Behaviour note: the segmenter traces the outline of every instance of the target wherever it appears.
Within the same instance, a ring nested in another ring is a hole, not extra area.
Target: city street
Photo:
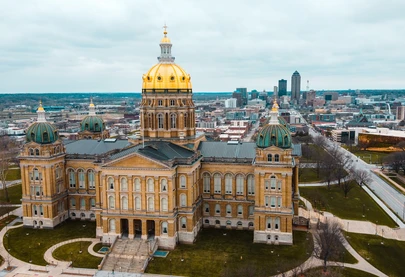
[[[372,170],[376,169],[376,165],[372,165],[368,164],[356,156],[345,149],[339,146],[339,151],[343,152],[350,155],[352,160],[352,165],[357,169],[361,169],[370,172],[371,176],[371,181],[368,182],[367,185],[371,190],[373,192],[393,211],[398,217],[404,221],[405,213],[405,195],[404,195],[376,175]],[[335,143],[326,139],[328,148],[334,147]],[[316,136],[320,136],[311,127],[309,130],[311,135]],[[401,227],[405,227],[404,223],[396,221]]]

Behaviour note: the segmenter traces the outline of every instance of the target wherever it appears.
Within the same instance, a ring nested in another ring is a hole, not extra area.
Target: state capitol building
[[[292,227],[293,216],[298,214],[298,165],[301,154],[301,147],[292,143],[287,123],[278,117],[278,104],[274,102],[268,122],[260,131],[255,142],[228,142],[206,141],[204,134],[197,133],[195,126],[195,108],[192,98],[191,76],[175,62],[171,52],[172,44],[165,29],[160,45],[161,52],[156,65],[143,75],[141,113],[141,138],[124,140],[110,138],[103,119],[96,115],[94,102],[89,103],[89,114],[82,121],[78,140],[62,140],[54,126],[46,120],[45,111],[41,104],[37,110],[38,120],[27,129],[26,136],[27,141],[19,155],[22,178],[22,190],[23,222],[25,227],[38,228],[52,228],[69,218],[96,221],[97,237],[113,235],[130,239],[156,239],[160,248],[174,249],[178,243],[193,243],[202,227],[225,228],[253,230],[253,241],[257,243],[293,244]]]

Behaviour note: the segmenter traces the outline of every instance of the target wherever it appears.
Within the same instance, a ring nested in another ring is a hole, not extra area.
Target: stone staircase
[[[142,269],[145,263],[149,256],[149,245],[146,240],[136,239],[118,239],[115,244],[112,250],[108,255],[104,264],[101,270],[109,271],[126,272],[143,273]]]

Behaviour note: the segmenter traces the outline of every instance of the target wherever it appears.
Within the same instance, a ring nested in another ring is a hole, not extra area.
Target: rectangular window
[[[275,189],[276,187],[276,178],[270,178],[271,180],[271,189]]]
[[[281,208],[282,199],[283,198],[279,197],[278,196],[277,201],[278,208]]]
[[[209,193],[210,191],[210,176],[204,176],[203,181],[204,189],[204,193]]]
[[[279,180],[278,179],[277,186],[278,191],[280,191],[281,193],[282,182],[283,181]]]
[[[272,196],[271,199],[271,207],[274,208],[276,207],[276,198]]]
[[[270,203],[268,202],[270,202],[269,197],[270,196],[265,196],[265,206],[268,207],[269,207]]]

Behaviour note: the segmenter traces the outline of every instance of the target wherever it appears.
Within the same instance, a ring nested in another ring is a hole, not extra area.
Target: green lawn
[[[20,168],[12,168],[14,169],[9,169],[8,173],[7,174],[6,180],[9,181],[11,181],[21,179],[21,173]]]
[[[314,168],[303,168],[299,170],[301,171],[301,173],[299,177],[299,183],[312,183],[323,182],[324,180],[325,175],[323,173],[321,169],[319,177],[317,176],[316,169]]]
[[[329,274],[325,274],[323,273],[323,269],[322,267],[314,268],[311,269],[306,271],[303,276],[334,276],[355,277],[374,277],[375,275],[362,271],[350,268],[344,267],[332,266],[334,267],[328,267],[328,269],[327,270]]]
[[[300,194],[305,198],[311,202],[314,208],[327,211],[343,219],[361,220],[370,221],[374,223],[377,221],[379,225],[386,225],[390,227],[395,227],[397,226],[393,220],[384,212],[360,186],[355,185],[346,198],[344,196],[343,190],[336,185],[331,185],[329,191],[326,186],[322,187],[300,187]],[[364,206],[364,218],[363,216],[363,204]]]
[[[93,246],[93,251],[97,253],[103,246],[103,243],[98,243]]]
[[[10,187],[8,187],[8,192],[10,200],[10,202],[8,203],[15,204],[21,204],[22,192],[22,185],[20,184]],[[4,193],[4,189],[1,189],[0,192],[0,203],[1,201],[5,202]]]
[[[350,149],[351,148],[345,148],[349,151],[354,154],[367,163],[377,164],[381,164],[384,158],[392,152],[382,152],[363,150],[358,150],[354,148]]]
[[[290,246],[284,245],[277,245],[257,244],[253,243],[253,231],[243,231],[219,229],[204,229],[198,234],[197,241],[193,244],[180,244],[165,258],[154,258],[149,264],[146,271],[147,273],[170,274],[185,276],[200,276],[203,271],[205,276],[242,276],[240,272],[254,271],[254,276],[269,276],[288,270],[297,266],[304,262],[311,255],[313,248],[312,236],[303,231],[294,231],[294,245]]]
[[[361,255],[366,258],[369,258],[368,262],[389,276],[404,276],[405,268],[405,263],[403,262],[405,259],[405,242],[396,240],[384,239],[379,236],[360,234],[350,233],[348,240],[354,249]],[[384,244],[380,244],[383,240]]]
[[[73,261],[72,267],[83,268],[92,268],[97,269],[103,258],[92,256],[87,250],[91,243],[92,242],[75,242],[68,244],[64,245],[56,249],[53,253],[53,257],[58,260],[65,261]],[[80,249],[82,250],[82,253],[79,253]]]
[[[31,260],[33,264],[41,265],[45,265],[47,264],[43,257],[46,250],[50,247],[60,242],[75,238],[79,238],[83,237],[94,238],[96,230],[95,222],[72,221],[68,221],[59,225],[54,229],[38,229],[20,228],[12,229],[7,232],[8,238],[3,241],[5,249],[10,249],[10,254],[18,259],[28,262]],[[84,223],[86,227],[82,227]]]

